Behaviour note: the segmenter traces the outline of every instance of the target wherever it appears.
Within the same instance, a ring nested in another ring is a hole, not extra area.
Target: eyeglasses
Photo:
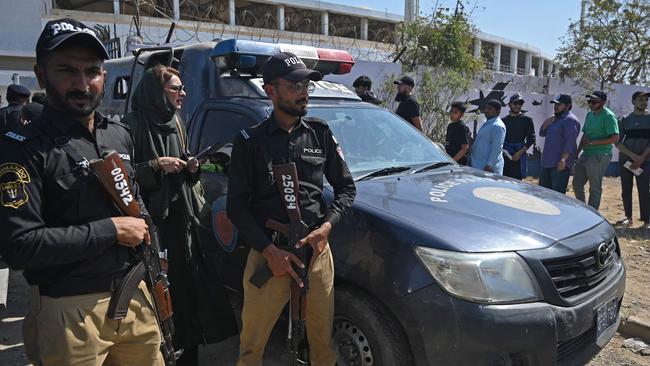
[[[298,82],[292,83],[291,85],[293,89],[296,93],[301,93],[306,90],[310,93],[314,90],[314,86],[311,81],[306,79]]]
[[[187,91],[186,90],[185,86],[181,84],[182,85],[174,85],[169,87],[170,90],[175,92],[178,93],[182,91],[183,92]]]

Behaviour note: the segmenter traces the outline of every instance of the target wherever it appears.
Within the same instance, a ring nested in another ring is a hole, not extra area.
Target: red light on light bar
[[[353,64],[349,63],[343,63],[339,65],[337,72],[334,73],[336,74],[345,74],[350,73],[353,66]]]
[[[320,61],[331,61],[340,62],[355,63],[352,57],[347,51],[341,50],[326,49],[318,48],[316,50]]]

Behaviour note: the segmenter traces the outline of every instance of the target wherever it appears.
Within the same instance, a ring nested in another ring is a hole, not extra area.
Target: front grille
[[[600,244],[596,249],[581,255],[565,258],[542,261],[544,265],[559,293],[564,298],[569,299],[587,292],[604,282],[610,273],[612,268],[618,259],[618,254],[616,240],[613,239],[605,243],[609,255],[605,257],[598,252],[602,249]]]
[[[587,331],[572,339],[565,341],[557,343],[557,362],[559,363],[564,360],[578,352],[596,341],[596,335],[595,328],[592,328]]]

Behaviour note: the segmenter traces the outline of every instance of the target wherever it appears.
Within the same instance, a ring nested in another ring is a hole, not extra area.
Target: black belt
[[[73,279],[55,283],[38,285],[40,295],[56,298],[61,297],[83,295],[94,293],[109,292],[113,289],[115,282],[113,278],[98,278],[96,279]]]

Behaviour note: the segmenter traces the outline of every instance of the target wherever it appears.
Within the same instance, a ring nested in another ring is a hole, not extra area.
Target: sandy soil
[[[647,289],[650,283],[650,231],[634,228],[617,228],[623,255],[627,269],[627,285],[622,312],[625,317],[633,315],[650,321],[650,297]],[[28,287],[20,274],[13,272],[10,281],[8,309],[0,311],[0,365],[7,366],[14,365],[23,366],[29,364],[24,354],[21,326],[23,318],[28,308]],[[623,338],[618,334],[588,366],[650,366],[650,358],[637,355],[622,347]],[[237,336],[222,343],[201,349],[200,365],[234,365],[237,351]],[[605,178],[601,212],[611,223],[623,218],[623,209],[620,197],[620,184],[617,178]],[[282,330],[280,326],[274,333],[273,340],[267,349],[267,359],[265,365],[282,365],[279,349],[283,349]],[[635,216],[638,215],[638,206],[635,200]],[[570,197],[574,194],[569,192]]]

